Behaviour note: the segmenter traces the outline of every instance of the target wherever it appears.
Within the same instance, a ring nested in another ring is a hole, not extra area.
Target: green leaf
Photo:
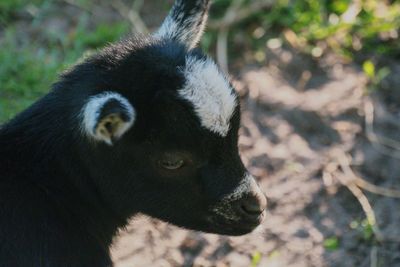
[[[364,219],[361,224],[362,227],[363,237],[366,240],[371,240],[374,234],[373,231],[373,226],[369,223],[367,219]]]
[[[384,68],[379,69],[377,73],[377,78],[379,82],[383,80],[385,77],[389,75],[391,71],[390,70],[388,67],[384,67]]]
[[[337,237],[335,236],[331,237],[330,237],[324,240],[323,244],[326,249],[329,250],[334,251],[332,250],[337,250],[339,246],[339,242]]]
[[[371,78],[371,79],[375,77],[375,67],[373,63],[371,62],[373,61],[368,60],[363,63],[363,70],[366,75],[370,78]]]
[[[252,256],[252,260],[251,267],[257,267],[261,260],[262,256],[260,252],[256,251],[257,252],[254,252]]]

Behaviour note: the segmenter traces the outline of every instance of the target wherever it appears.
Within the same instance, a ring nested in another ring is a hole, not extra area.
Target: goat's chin
[[[218,229],[214,231],[212,229],[211,231],[207,231],[207,233],[218,234],[218,235],[235,236],[240,236],[248,234],[252,232],[255,228],[251,229]]]
[[[208,221],[192,225],[178,225],[178,226],[191,230],[199,231],[207,233],[223,235],[230,236],[239,236],[251,233],[260,226],[263,220],[262,218],[257,222],[249,222],[235,221],[213,220],[206,220]]]
[[[240,219],[233,220],[229,218],[220,217],[220,216],[210,218],[208,221],[208,226],[207,230],[202,231],[223,235],[236,236],[244,235],[249,233],[253,231],[261,225],[265,218],[266,213],[265,211],[257,217],[252,220]]]
[[[215,234],[230,236],[240,236],[248,234],[255,230],[260,225],[252,226],[245,226],[237,225],[233,226],[227,225],[221,226],[223,225],[217,225],[219,226],[200,227],[196,229],[192,229],[195,230],[200,231],[208,233]]]
[[[232,236],[239,236],[244,235],[250,233],[260,226],[263,221],[265,217],[265,211],[253,220],[247,220],[239,218],[234,219],[214,214],[203,217],[183,217],[167,218],[163,218],[159,216],[151,216],[159,219],[165,222],[185,229],[199,231],[207,233],[223,235]]]
[[[243,225],[239,224],[237,225],[228,225],[216,228],[214,232],[217,234],[224,235],[235,236],[239,236],[244,235],[250,233],[258,227],[260,225]]]

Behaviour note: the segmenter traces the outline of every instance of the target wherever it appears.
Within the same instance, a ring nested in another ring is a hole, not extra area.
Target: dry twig
[[[274,2],[273,0],[269,0],[257,1],[253,2],[250,6],[246,8],[242,8],[243,0],[234,0],[226,12],[222,20],[217,22],[211,20],[209,24],[208,28],[218,29],[217,46],[217,60],[222,69],[226,72],[228,72],[228,43],[229,29],[232,25],[241,21],[255,13],[267,7],[271,7]]]
[[[364,102],[365,121],[366,129],[366,135],[368,139],[375,148],[383,154],[400,160],[400,142],[383,136],[379,136],[375,133],[374,128],[374,107],[372,101],[367,97]]]
[[[346,186],[350,191],[358,200],[366,216],[368,222],[372,229],[374,234],[377,241],[381,242],[385,241],[400,242],[400,237],[385,237],[382,233],[377,223],[377,219],[370,203],[361,188],[365,189],[374,193],[392,197],[400,197],[400,193],[399,191],[383,188],[373,185],[355,175],[350,166],[350,162],[347,156],[344,152],[340,150],[336,150],[334,153],[334,157],[338,164],[342,168],[343,173],[336,172],[335,175],[342,185]]]
[[[352,194],[356,197],[360,204],[366,216],[368,223],[371,227],[373,231],[375,238],[380,242],[384,241],[384,238],[382,233],[377,224],[377,222],[376,217],[371,205],[368,200],[368,199],[362,191],[355,183],[349,182],[350,181],[344,177],[346,176],[338,174],[336,176],[341,183],[343,185],[347,187]]]
[[[365,180],[355,175],[353,171],[355,183],[361,188],[366,190],[370,192],[375,194],[393,198],[400,198],[400,191],[398,190],[377,186],[368,182]]]
[[[347,178],[348,179],[359,187],[368,191],[375,194],[394,198],[400,198],[400,191],[398,190],[385,188],[383,187],[377,186],[363,179],[355,174],[351,167],[351,163],[348,158],[344,153],[345,152],[341,152],[339,156],[338,154],[338,159],[340,166],[344,172]]]
[[[217,61],[222,70],[226,73],[230,72],[229,71],[228,62],[228,35],[229,33],[227,29],[223,28],[219,31],[217,39],[217,52],[216,50]]]
[[[400,190],[399,190],[377,186],[367,181],[359,176],[353,171],[351,167],[351,163],[346,155],[342,152],[336,152],[339,158],[341,158],[342,162],[336,164],[339,164],[347,178],[350,182],[354,183],[359,187],[374,194],[375,194],[387,197],[396,198],[400,198]],[[337,166],[334,162],[328,165],[326,170],[326,174],[332,175],[333,172],[337,170]]]
[[[241,22],[256,13],[259,12],[264,9],[269,8],[276,2],[273,0],[257,0],[259,1],[255,1],[247,7],[244,7],[239,9],[235,12],[234,16],[221,20],[223,21],[217,20],[213,20],[209,22],[208,27],[208,28],[213,29],[229,28],[233,26],[233,25]]]
[[[378,264],[378,248],[377,246],[373,246],[371,250],[370,257],[370,264],[371,262],[370,266],[372,267],[376,267],[380,266]]]
[[[230,21],[235,20],[235,19],[237,12],[240,8],[244,1],[245,0],[234,0],[234,1],[230,6],[226,12],[220,24],[218,33],[217,42],[217,50],[216,52],[217,56],[217,60],[223,71],[227,72],[228,74],[228,39],[229,31],[228,27],[223,26]]]
[[[77,2],[75,1],[77,0],[64,0],[64,2],[72,6],[74,6],[85,11],[89,13],[93,13],[93,10],[92,9],[85,6]]]
[[[123,1],[119,0],[114,0],[116,1],[111,1],[111,5],[126,19],[130,22],[135,32],[143,34],[147,34],[149,33],[149,29],[148,28],[142,19],[140,15],[140,9],[143,3],[143,0],[138,0],[134,1],[131,8],[128,7]]]

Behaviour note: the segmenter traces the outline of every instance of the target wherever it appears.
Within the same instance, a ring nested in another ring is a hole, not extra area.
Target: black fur
[[[49,93],[0,129],[0,267],[95,267],[112,266],[109,255],[109,247],[118,229],[126,225],[128,219],[138,213],[147,214],[183,227],[222,234],[242,234],[251,231],[255,224],[233,222],[214,214],[212,210],[223,198],[237,187],[246,172],[237,151],[237,135],[239,124],[240,111],[238,106],[231,120],[231,129],[227,137],[221,137],[203,128],[191,105],[178,97],[177,90],[183,86],[185,78],[179,70],[184,66],[186,57],[206,58],[199,50],[189,50],[185,45],[172,40],[141,36],[123,41],[105,49],[63,75]],[[106,91],[117,92],[127,98],[135,109],[137,115],[133,127],[119,140],[111,146],[102,142],[91,142],[82,132],[82,109],[89,97]],[[185,165],[176,172],[160,168],[159,161],[172,153],[185,160]]]

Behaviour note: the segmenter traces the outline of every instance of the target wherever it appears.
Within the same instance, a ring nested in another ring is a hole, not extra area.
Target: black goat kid
[[[265,214],[266,199],[241,162],[237,147],[240,112],[238,97],[227,79],[212,60],[195,48],[204,28],[209,4],[208,0],[177,0],[160,29],[151,36],[141,36],[126,40],[106,48],[64,74],[48,94],[2,127],[0,131],[0,267],[99,267],[112,266],[109,254],[109,247],[118,229],[126,225],[129,218],[138,213],[143,213],[186,228],[228,235],[241,235],[249,232],[259,225]]]

